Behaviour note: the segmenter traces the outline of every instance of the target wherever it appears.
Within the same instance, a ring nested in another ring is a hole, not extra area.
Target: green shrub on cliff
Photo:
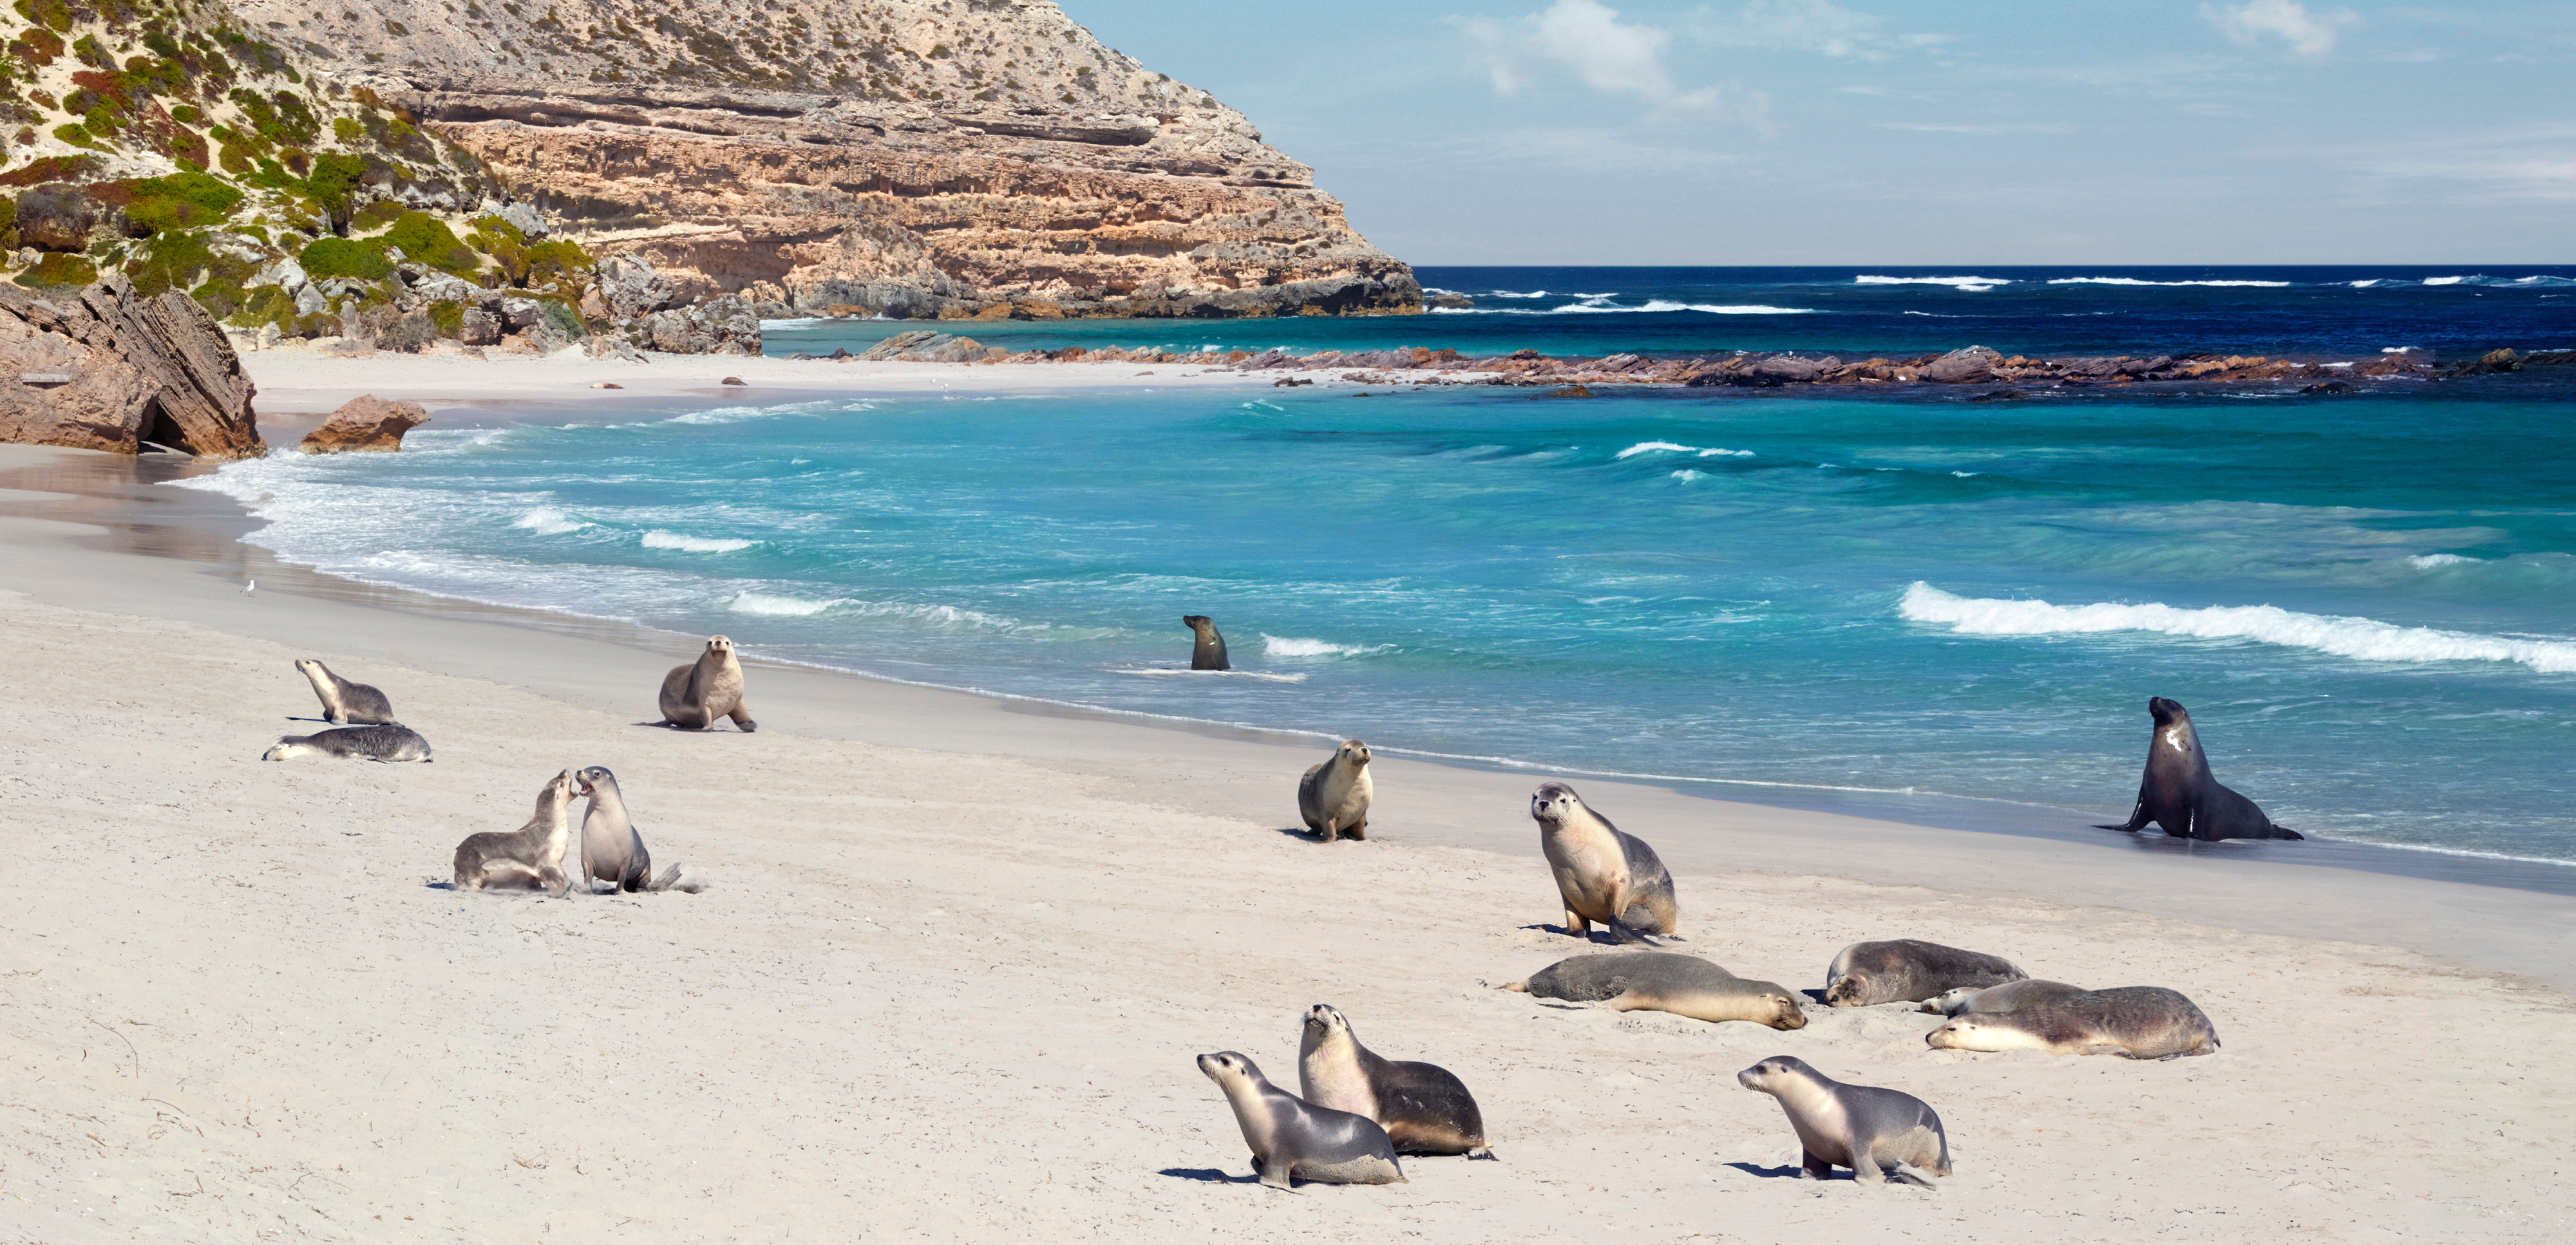
[[[298,256],[298,262],[310,278],[317,280],[332,277],[354,277],[366,280],[379,280],[393,272],[393,265],[373,247],[341,238],[325,237],[306,245]]]
[[[406,258],[455,275],[471,277],[481,269],[480,258],[456,238],[447,225],[421,211],[405,211],[400,214],[389,231],[376,241],[401,249]]]
[[[39,263],[16,278],[16,284],[31,288],[85,287],[98,279],[98,267],[89,259],[79,255],[58,252],[45,254]]]
[[[160,177],[101,183],[90,188],[91,196],[125,210],[131,222],[153,232],[202,227],[225,219],[242,203],[243,193],[215,176],[184,170]]]

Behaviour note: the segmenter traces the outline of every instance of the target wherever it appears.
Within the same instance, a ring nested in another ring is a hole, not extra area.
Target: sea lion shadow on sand
[[[1219,1169],[1205,1168],[1168,1168],[1158,1171],[1158,1175],[1207,1183],[1238,1184],[1258,1184],[1258,1175],[1232,1176]]]
[[[1722,1164],[1757,1177],[1768,1179],[1794,1179],[1800,1176],[1803,1169],[1795,1163],[1771,1167],[1765,1167],[1746,1160]],[[1832,1178],[1855,1180],[1856,1175],[1846,1175]]]
[[[1689,943],[1688,937],[1676,934],[1641,937],[1626,934],[1618,927],[1595,928],[1580,934],[1563,925],[1542,923],[1516,927],[1522,930],[1585,939],[1592,945],[1637,949]],[[1316,836],[1308,835],[1309,840],[1320,841]]]

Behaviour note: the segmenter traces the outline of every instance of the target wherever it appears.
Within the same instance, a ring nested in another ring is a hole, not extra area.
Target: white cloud
[[[1637,94],[1662,110],[1704,112],[1717,107],[1719,93],[1714,87],[1685,92],[1675,85],[1662,60],[1671,35],[1650,25],[1621,22],[1619,12],[1593,0],[1557,0],[1545,11],[1511,20],[1469,19],[1460,23],[1484,58],[1496,93],[1511,94],[1532,84],[1541,73],[1551,68],[1569,71],[1594,90]]]
[[[2201,14],[2240,46],[2259,46],[2267,36],[2283,40],[2292,56],[2314,59],[2327,55],[2334,47],[2340,27],[2360,21],[2350,10],[2312,12],[2299,0],[2250,0],[2242,4],[2230,6],[2201,5]]]
[[[1753,0],[1732,16],[1723,18],[1703,7],[1693,21],[1693,35],[1712,46],[1813,51],[1829,56],[1885,59],[1885,38],[1878,33],[1879,19],[1842,8],[1826,0]],[[1908,40],[1940,40],[1942,36],[1908,36]]]

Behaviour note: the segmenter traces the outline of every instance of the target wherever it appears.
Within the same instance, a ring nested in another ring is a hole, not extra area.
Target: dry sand
[[[435,605],[290,572],[247,548],[131,521],[70,493],[0,496],[0,540],[0,618],[8,633],[0,770],[9,833],[0,872],[0,1241],[187,1240],[1427,1240],[2540,1241],[2576,1236],[2564,1136],[2576,1120],[2569,900],[2495,888],[1895,825],[1584,779],[1586,797],[1674,862],[1690,947],[1738,973],[1813,991],[1836,949],[1862,938],[1918,937],[2007,955],[2038,977],[2180,988],[2213,1017],[2225,1049],[2171,1062],[1928,1051],[1929,1017],[1898,1007],[1812,1011],[1800,1032],[1559,1005],[1489,989],[1585,948],[1565,935],[1524,802],[1534,777],[1382,760],[1372,841],[1321,846],[1292,831],[1294,779],[1323,745],[1212,735],[755,663],[750,690],[761,733],[679,734],[637,724],[689,640]],[[1440,1062],[1474,1089],[1501,1162],[1411,1159],[1403,1186],[1263,1190],[1199,1052],[1238,1049],[1293,1092],[1300,1012],[1335,1003],[1380,1055]],[[445,890],[454,844],[473,831],[514,828],[558,769],[612,767],[659,863],[684,862],[706,893],[554,900]],[[1735,1070],[1775,1053],[1929,1100],[1945,1119],[1958,1172],[1933,1192],[1792,1179],[1797,1146],[1774,1100],[1737,1088]],[[439,753],[431,765],[256,761],[275,735],[314,729],[297,656],[382,688]],[[67,451],[11,451],[0,467],[102,461]]]

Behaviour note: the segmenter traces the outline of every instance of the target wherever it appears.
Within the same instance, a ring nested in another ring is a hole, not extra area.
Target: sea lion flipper
[[[1501,990],[1524,993],[1529,993],[1529,983],[1525,978],[1524,980],[1508,983],[1496,988]]]
[[[1465,1153],[1465,1157],[1472,1160],[1500,1161],[1489,1146],[1480,1146],[1468,1149]]]

